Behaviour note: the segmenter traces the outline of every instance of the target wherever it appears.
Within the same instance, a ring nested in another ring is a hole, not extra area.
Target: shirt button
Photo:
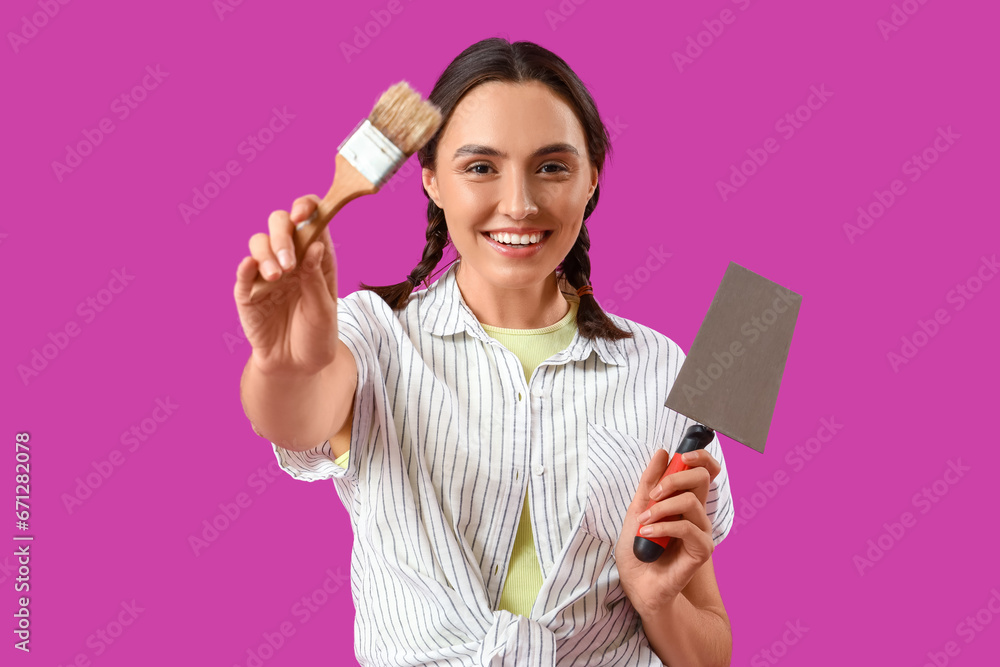
[[[544,466],[540,465],[541,464],[536,464],[533,468],[533,472],[536,476],[540,476],[544,474],[545,470]]]
[[[543,392],[540,388],[536,388],[531,392],[533,397],[537,399],[541,399],[543,396]]]

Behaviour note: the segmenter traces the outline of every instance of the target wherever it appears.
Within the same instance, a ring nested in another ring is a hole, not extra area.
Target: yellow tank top
[[[543,579],[531,528],[530,507],[527,494],[525,493],[524,504],[515,538],[511,559],[498,607],[523,616],[528,617],[541,587]],[[569,313],[558,322],[548,327],[536,329],[516,330],[482,325],[486,332],[518,357],[522,365],[526,380],[530,380],[531,374],[540,363],[568,347],[576,332],[576,315],[579,301],[571,301]]]

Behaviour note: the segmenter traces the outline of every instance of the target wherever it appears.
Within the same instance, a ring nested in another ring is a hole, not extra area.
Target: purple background
[[[336,147],[388,85],[404,79],[425,96],[449,61],[474,41],[493,35],[535,41],[565,58],[589,87],[615,139],[599,206],[590,222],[596,295],[610,311],[656,328],[688,350],[727,265],[733,260],[804,296],[765,455],[723,439],[740,523],[713,555],[734,638],[733,664],[858,664],[987,664],[1000,645],[1000,576],[994,542],[996,500],[988,476],[998,462],[995,434],[999,281],[981,258],[997,254],[996,4],[932,2],[870,2],[708,2],[661,5],[599,1],[490,4],[407,2],[393,15],[383,1],[352,4],[245,1],[222,14],[210,0],[157,3],[16,1],[3,4],[4,206],[0,250],[5,276],[3,439],[8,441],[3,505],[12,509],[15,432],[31,433],[31,529],[18,532],[9,513],[5,532],[34,535],[30,565],[31,655],[11,648],[16,558],[0,555],[2,612],[10,664],[70,665],[80,653],[96,665],[247,665],[268,633],[295,628],[265,665],[353,664],[353,609],[347,580],[352,532],[331,482],[307,484],[273,474],[271,445],[253,433],[239,403],[238,380],[248,356],[232,297],[235,269],[270,212],[330,186]],[[423,242],[425,200],[415,171],[345,208],[333,223],[342,296],[362,281],[397,282],[417,263]],[[844,229],[898,178],[906,189],[868,229],[850,239]],[[734,192],[721,196],[717,185],[771,137],[779,148]],[[188,222],[179,211],[232,159],[241,171]],[[250,504],[197,555],[189,541],[241,494]],[[106,117],[115,128],[69,173],[53,167]],[[250,162],[239,145],[268,125],[275,107],[294,116]],[[120,464],[88,498],[67,507],[66,498],[117,450]],[[178,407],[133,449],[121,437],[168,399]],[[148,67],[167,73],[125,119],[118,99],[141,83]],[[902,365],[889,361],[940,309],[943,320]],[[914,182],[904,163],[925,151],[934,164]],[[348,58],[340,49],[367,28],[376,35]],[[798,109],[804,121],[791,137],[775,123]],[[21,375],[44,348],[53,356],[37,374]],[[652,247],[671,256],[657,271],[645,269]],[[134,277],[116,294],[103,291],[121,270]],[[954,134],[946,153],[933,150],[939,127]],[[830,93],[817,109],[804,108],[814,86]],[[118,617],[132,622],[108,645],[95,633],[119,630]],[[324,601],[305,619],[301,599],[313,595]],[[908,511],[912,520],[899,537],[888,531]],[[696,57],[678,67],[673,53],[689,48]],[[100,312],[87,310],[86,299],[110,298]],[[345,578],[320,595],[328,571]],[[821,420],[842,424],[831,440]],[[880,30],[897,10],[898,30]],[[948,461],[968,469],[953,477]],[[121,611],[135,600],[137,618]],[[59,336],[71,322],[78,336]]]

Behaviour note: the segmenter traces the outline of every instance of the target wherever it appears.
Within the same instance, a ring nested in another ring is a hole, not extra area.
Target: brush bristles
[[[388,89],[379,99],[368,118],[372,125],[408,156],[421,148],[440,127],[443,119],[441,112],[435,105],[422,99],[405,81],[401,81]]]

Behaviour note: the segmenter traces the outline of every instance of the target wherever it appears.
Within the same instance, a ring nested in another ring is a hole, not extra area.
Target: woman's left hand
[[[695,460],[683,462],[692,468],[672,474],[659,484],[669,462],[667,450],[656,451],[640,480],[635,496],[627,511],[615,552],[616,563],[624,591],[640,616],[651,613],[668,604],[688,585],[695,573],[709,558],[713,552],[712,526],[706,512],[706,504],[710,483],[722,469],[720,465],[705,449],[695,450]],[[633,553],[633,545],[640,523],[650,528],[650,537],[672,537],[661,557],[650,564],[638,560]],[[650,501],[656,499],[656,503],[649,511],[649,517],[639,521]],[[663,520],[678,514],[677,520]],[[658,494],[654,490],[660,485],[662,489]],[[680,490],[677,496],[669,497]]]

